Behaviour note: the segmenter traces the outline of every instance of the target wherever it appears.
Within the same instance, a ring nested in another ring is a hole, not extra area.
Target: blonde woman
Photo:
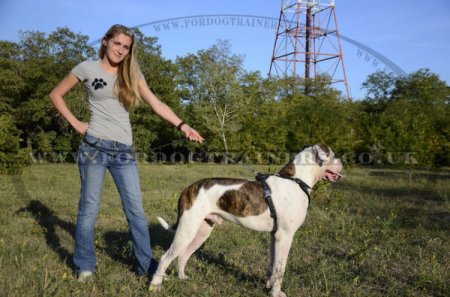
[[[96,260],[94,244],[95,221],[100,205],[100,200],[105,172],[109,170],[118,189],[131,234],[133,248],[138,264],[137,271],[138,275],[144,275],[152,272],[157,266],[152,254],[148,224],[143,208],[138,171],[135,162],[129,111],[142,101],[147,102],[157,114],[178,128],[190,140],[200,142],[204,140],[200,134],[186,124],[165,104],[158,99],[149,88],[139,68],[134,34],[130,29],[122,25],[114,25],[107,32],[102,40],[99,55],[100,59],[95,61],[86,61],[79,64],[56,86],[49,95],[56,108],[77,132],[84,136],[84,140],[80,146],[78,156],[78,163],[81,180],[81,189],[77,219],[74,252],[74,263],[77,269],[78,280],[82,282],[91,280],[96,267]],[[64,95],[81,81],[87,89],[91,116],[89,123],[83,122],[76,118],[64,102]]]

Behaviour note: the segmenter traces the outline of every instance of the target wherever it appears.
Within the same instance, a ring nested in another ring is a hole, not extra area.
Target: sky
[[[220,40],[228,40],[232,47],[232,52],[243,57],[245,69],[249,71],[260,71],[264,77],[269,72],[276,34],[276,23],[280,15],[282,0],[224,0],[220,1],[208,0],[100,0],[94,1],[76,0],[0,0],[0,39],[16,42],[20,40],[19,31],[40,31],[48,34],[60,27],[68,27],[71,31],[88,36],[91,44],[96,47],[97,42],[112,24],[120,23],[130,27],[142,25],[140,29],[145,35],[157,37],[164,57],[172,60],[210,47]],[[387,0],[365,1],[335,0],[335,8],[341,40],[344,64],[351,95],[354,99],[363,98],[366,91],[360,87],[370,74],[378,70],[390,71],[397,75],[409,74],[423,68],[429,69],[450,85],[450,0],[436,0],[427,2],[422,0]],[[343,90],[343,84],[336,84],[337,88]]]

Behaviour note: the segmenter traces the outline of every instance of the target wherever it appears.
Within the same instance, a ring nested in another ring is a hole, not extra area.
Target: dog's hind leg
[[[204,216],[200,215],[197,213],[193,213],[189,214],[186,214],[181,217],[178,225],[174,239],[170,247],[166,252],[161,258],[157,269],[152,279],[150,288],[158,290],[161,286],[166,269],[167,269],[172,261],[184,251],[185,251],[196,236],[197,232],[202,224]]]
[[[189,245],[178,257],[178,277],[181,279],[186,279],[188,278],[184,272],[185,268],[187,262],[191,256],[207,239],[210,235],[213,229],[214,224],[211,220],[205,219],[198,230],[195,237]]]

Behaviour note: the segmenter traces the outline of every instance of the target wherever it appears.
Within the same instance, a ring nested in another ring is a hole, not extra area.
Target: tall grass
[[[289,258],[283,287],[288,296],[450,296],[450,205],[448,196],[450,177],[450,171],[410,171],[375,169],[351,169],[341,183],[332,185],[322,184],[316,187],[306,221],[296,234]],[[95,281],[86,285],[77,283],[73,270],[73,240],[79,191],[79,179],[76,165],[45,165],[32,166],[20,177],[0,176],[0,296],[153,296],[148,290],[148,279],[137,277],[134,272],[134,258],[118,193],[110,176],[106,177],[101,208],[96,227],[97,271]],[[170,279],[164,283],[164,290],[161,296],[266,296],[264,288],[269,257],[269,234],[254,232],[228,223],[216,228],[210,238],[191,259],[187,266],[188,280],[176,280],[176,264],[169,267]],[[253,178],[251,174],[241,167],[232,165],[164,165],[147,164],[140,166],[142,191],[155,255],[158,259],[169,246],[173,235],[166,232],[156,224],[155,215],[161,215],[169,221],[175,221],[178,195],[184,187],[199,178],[218,176]],[[262,172],[275,172],[276,167],[259,167]]]

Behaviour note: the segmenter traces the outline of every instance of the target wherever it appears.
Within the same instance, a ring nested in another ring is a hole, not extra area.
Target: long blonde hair
[[[140,77],[140,69],[137,60],[137,45],[135,42],[135,37],[132,30],[125,26],[118,24],[111,26],[103,38],[107,43],[112,38],[122,33],[130,37],[132,41],[129,52],[123,61],[120,63],[117,75],[117,79],[114,86],[114,91],[123,105],[128,110],[138,105],[141,100],[138,85]],[[99,50],[99,56],[102,60],[106,53],[106,47],[103,42]]]

